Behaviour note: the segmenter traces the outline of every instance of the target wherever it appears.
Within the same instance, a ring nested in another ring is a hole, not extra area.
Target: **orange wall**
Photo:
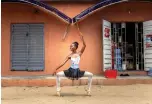
[[[56,8],[65,14],[72,18],[73,17],[74,17],[84,10],[91,6],[95,4],[96,3],[74,3],[76,2],[72,3],[61,3],[63,2],[59,3],[54,3],[50,2],[52,3],[48,2],[48,5],[52,6]]]
[[[70,52],[69,49],[69,45],[74,41],[78,41],[80,44],[79,50],[81,48],[82,44],[78,36],[78,32],[75,27],[76,26],[71,26],[67,37],[65,41],[64,42],[61,40],[65,31],[67,24],[63,22],[59,19],[52,15],[40,10],[41,11],[37,14],[33,14],[34,7],[30,5],[26,4],[2,4],[2,38],[2,62],[2,76],[13,75],[37,75],[52,74],[53,70],[59,65]],[[102,19],[106,19],[106,20],[114,22],[127,21],[144,21],[152,19],[152,12],[151,14],[152,7],[152,3],[138,3],[132,2],[130,3],[123,3],[117,4],[110,6],[98,11],[87,17],[83,20],[80,23],[80,28],[83,34],[84,34],[84,38],[86,41],[87,47],[82,57],[80,65],[81,69],[89,71],[95,74],[102,74],[102,69],[103,65],[102,60]],[[45,23],[45,70],[41,72],[14,71],[10,71],[10,24],[13,23]],[[52,5],[60,10],[70,17],[73,17],[83,10],[92,5],[93,4],[77,4],[71,3],[61,4],[50,3],[50,5]],[[67,63],[61,70],[67,69],[71,63]],[[132,11],[129,15],[128,10]]]

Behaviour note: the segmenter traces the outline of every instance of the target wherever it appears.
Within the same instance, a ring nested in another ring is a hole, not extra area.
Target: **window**
[[[11,30],[11,70],[26,70],[30,71],[43,70],[44,68],[44,24],[12,24],[11,27],[12,27]]]

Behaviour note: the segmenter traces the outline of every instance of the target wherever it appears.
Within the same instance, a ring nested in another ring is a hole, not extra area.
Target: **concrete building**
[[[15,85],[26,85],[32,83],[31,85],[41,82],[46,82],[42,85],[48,85],[45,83],[50,83],[50,85],[55,85],[54,79],[50,80],[42,80],[37,81],[29,82],[29,79],[24,79],[19,82],[19,78],[12,82],[6,78],[33,76],[45,76],[50,75],[54,72],[55,68],[59,65],[70,52],[69,48],[70,44],[74,41],[78,41],[80,45],[79,46],[79,50],[82,45],[78,35],[78,31],[75,24],[78,23],[87,45],[87,47],[81,59],[80,68],[91,72],[95,75],[103,75],[105,70],[112,67],[112,60],[111,53],[107,53],[112,51],[111,47],[113,42],[126,54],[122,54],[122,66],[125,66],[124,71],[117,74],[128,73],[131,75],[147,76],[147,72],[152,66],[152,50],[150,46],[149,48],[150,41],[144,40],[149,38],[152,33],[152,4],[151,0],[147,1],[136,0],[136,1],[131,0],[127,1],[121,0],[83,1],[75,2],[77,1],[66,1],[62,0],[58,1],[52,0],[48,1],[42,0],[43,1],[25,0],[2,0],[2,20],[1,24],[2,36],[1,40],[2,42],[2,55],[1,59],[2,79],[2,83],[4,86]],[[107,41],[103,28],[109,28],[110,36]],[[60,70],[64,70],[69,67],[70,63],[68,63]],[[69,30],[64,41],[62,39],[67,31],[67,27]],[[109,81],[104,83],[118,83],[116,79],[115,82],[111,82]],[[132,45],[131,51],[127,47]],[[151,83],[152,81],[148,81],[144,83]],[[125,58],[130,56],[132,59]],[[134,81],[130,83],[137,83]],[[126,46],[124,50],[123,46]],[[145,45],[148,44],[148,47]]]

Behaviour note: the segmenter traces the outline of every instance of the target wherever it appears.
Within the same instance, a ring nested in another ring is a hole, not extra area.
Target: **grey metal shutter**
[[[24,24],[15,24],[11,25],[12,29],[11,34],[11,70],[26,70],[28,68],[27,64],[28,54],[28,50],[27,43],[28,45],[27,37],[28,29],[28,25]]]
[[[29,29],[28,44],[28,52],[29,50],[28,55],[28,70],[30,71],[39,70],[43,70],[44,68],[44,24],[29,24]]]

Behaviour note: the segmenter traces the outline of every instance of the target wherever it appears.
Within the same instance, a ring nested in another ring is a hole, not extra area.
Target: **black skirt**
[[[65,76],[72,80],[77,80],[82,77],[84,76],[85,71],[80,71],[79,67],[78,69],[74,69],[70,67],[69,69],[64,71]]]

